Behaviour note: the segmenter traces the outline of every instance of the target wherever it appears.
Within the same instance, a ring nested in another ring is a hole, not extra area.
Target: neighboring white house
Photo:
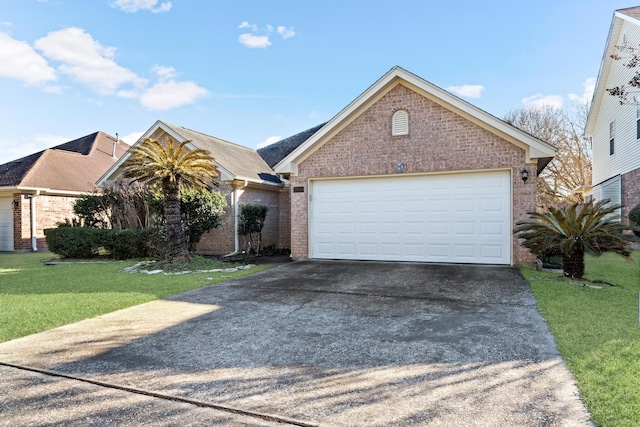
[[[640,69],[640,64],[636,67],[627,67],[629,60],[625,58],[629,52],[628,48],[640,49],[640,6],[615,11],[613,17],[585,130],[585,135],[591,138],[593,147],[592,196],[594,200],[608,199],[623,205],[622,215],[625,219],[632,208],[640,204],[640,89],[634,94],[630,94],[627,102],[621,103],[619,98],[609,94],[608,89],[627,84]],[[614,55],[621,55],[621,59],[613,59]]]

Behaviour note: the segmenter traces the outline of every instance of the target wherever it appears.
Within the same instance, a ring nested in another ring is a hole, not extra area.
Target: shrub
[[[261,232],[264,226],[265,221],[268,209],[268,207],[260,204],[246,204],[241,207],[241,212],[238,230],[239,234],[246,238],[251,246],[248,250],[250,252],[260,253],[261,237],[262,237]]]
[[[640,204],[639,204],[631,210],[629,214],[629,220],[637,226],[640,226]],[[634,234],[639,237],[640,237],[640,231],[636,230],[634,230]]]
[[[100,255],[99,251],[102,247],[108,252],[107,256],[116,259],[143,258],[150,256],[153,252],[149,243],[154,241],[159,230],[153,229],[127,229],[123,230],[103,229],[84,227],[60,227],[53,229],[45,229],[45,235],[49,250],[64,258],[92,258]]]
[[[155,229],[125,229],[123,230],[107,230],[109,233],[105,233],[103,243],[104,247],[109,253],[112,258],[120,260],[135,258],[143,258],[154,255],[148,243],[153,241],[157,230]]]
[[[98,251],[101,246],[101,242],[104,238],[103,233],[110,230],[91,228],[64,226],[52,229],[45,229],[44,232],[49,250],[64,258],[91,258],[98,255]]]

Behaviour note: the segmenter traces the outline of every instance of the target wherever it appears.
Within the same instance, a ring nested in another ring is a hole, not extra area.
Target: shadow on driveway
[[[360,262],[308,261],[293,263],[221,285],[214,285],[0,345],[0,361],[18,363],[156,392],[329,425],[490,425],[555,426],[590,425],[572,378],[563,363],[528,286],[516,268],[502,267]]]

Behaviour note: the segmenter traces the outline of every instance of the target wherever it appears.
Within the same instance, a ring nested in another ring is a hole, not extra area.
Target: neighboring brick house
[[[591,194],[594,200],[610,199],[614,203],[622,205],[622,218],[626,220],[631,209],[640,203],[640,97],[631,95],[625,103],[621,103],[619,98],[609,95],[606,90],[629,82],[640,69],[640,67],[628,67],[624,65],[630,60],[623,58],[630,55],[629,51],[617,49],[619,47],[636,49],[640,48],[640,6],[615,11],[608,36],[585,129],[585,136],[591,137],[593,152],[592,181]],[[622,60],[613,60],[612,55],[622,55]]]
[[[556,149],[399,67],[394,67],[325,125],[280,142],[260,151],[281,177],[290,182],[291,224],[291,249],[293,258],[313,258],[497,264],[520,264],[534,261],[533,255],[520,245],[512,233],[515,222],[528,218],[527,213],[536,210],[536,177],[554,156]]]
[[[290,238],[288,217],[289,193],[285,185],[255,150],[186,128],[157,120],[139,139],[134,146],[138,145],[146,138],[160,140],[168,136],[178,142],[190,141],[189,147],[207,150],[213,157],[219,172],[218,180],[220,184],[218,188],[226,197],[229,205],[221,226],[203,235],[196,249],[197,253],[211,255],[228,255],[244,250],[242,237],[237,234],[240,206],[247,204],[261,204],[268,207],[267,216],[262,234],[262,247],[273,245],[278,248],[290,248]],[[122,176],[122,165],[129,156],[128,152],[98,180],[97,185],[102,186],[115,181]]]
[[[101,131],[16,160],[0,165],[0,251],[17,251],[47,249],[43,229],[55,227],[60,222],[73,217],[73,204],[77,198],[94,191],[96,180],[130,147]]]

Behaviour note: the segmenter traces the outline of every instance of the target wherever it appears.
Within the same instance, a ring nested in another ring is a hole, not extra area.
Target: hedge
[[[47,245],[50,251],[64,258],[93,258],[99,256],[108,256],[115,259],[144,258],[152,255],[151,244],[157,239],[158,229],[131,229],[119,230],[84,227],[58,227],[60,228],[44,229]],[[100,249],[105,249],[101,254]]]

